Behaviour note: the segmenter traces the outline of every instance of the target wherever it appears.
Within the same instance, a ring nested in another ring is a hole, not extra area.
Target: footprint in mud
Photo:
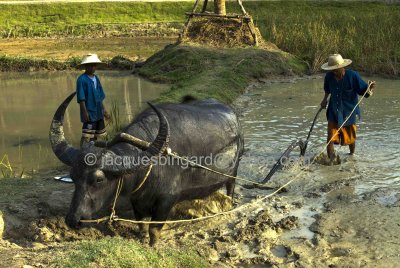
[[[277,246],[272,247],[270,250],[273,255],[280,258],[284,258],[287,257],[288,253],[285,246],[279,245],[275,245]]]
[[[340,257],[349,256],[351,253],[351,249],[343,248],[335,248],[331,250],[331,255],[334,257]]]

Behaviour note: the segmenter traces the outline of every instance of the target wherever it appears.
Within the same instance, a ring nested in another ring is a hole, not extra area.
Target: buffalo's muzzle
[[[75,215],[68,214],[65,219],[65,221],[68,227],[75,229],[79,229],[81,226],[82,225],[80,221],[80,217],[76,217]]]

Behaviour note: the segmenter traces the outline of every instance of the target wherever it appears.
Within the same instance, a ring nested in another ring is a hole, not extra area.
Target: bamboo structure
[[[196,0],[191,12],[187,12],[186,15],[188,18],[186,22],[182,33],[179,38],[178,42],[182,42],[186,35],[190,26],[191,20],[195,17],[213,17],[230,19],[234,18],[235,19],[241,19],[243,23],[247,25],[253,39],[253,45],[258,47],[258,42],[256,30],[253,21],[252,17],[247,13],[243,5],[242,0],[237,0],[237,2],[240,7],[242,14],[226,14],[226,5],[225,0],[214,0],[214,13],[207,12],[207,8],[208,0],[204,0],[202,9],[200,13],[195,13],[201,0]]]

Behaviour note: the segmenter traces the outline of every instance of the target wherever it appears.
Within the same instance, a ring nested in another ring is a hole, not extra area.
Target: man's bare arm
[[[329,93],[325,93],[324,97],[320,104],[323,109],[325,109],[327,106],[328,102],[328,98],[330,94]]]
[[[110,115],[107,111],[104,105],[104,103],[102,103],[102,108],[104,116],[107,120],[111,120],[111,116]]]
[[[85,101],[80,101],[82,102],[79,102],[83,117],[84,122],[90,122],[90,118],[85,104]]]

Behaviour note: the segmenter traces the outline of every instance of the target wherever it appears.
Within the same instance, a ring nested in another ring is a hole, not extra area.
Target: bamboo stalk
[[[186,12],[185,14],[188,16],[194,16],[209,17],[213,17],[230,18],[238,18],[251,19],[251,17],[247,15],[243,16],[244,15],[225,15],[210,13],[198,13]]]

